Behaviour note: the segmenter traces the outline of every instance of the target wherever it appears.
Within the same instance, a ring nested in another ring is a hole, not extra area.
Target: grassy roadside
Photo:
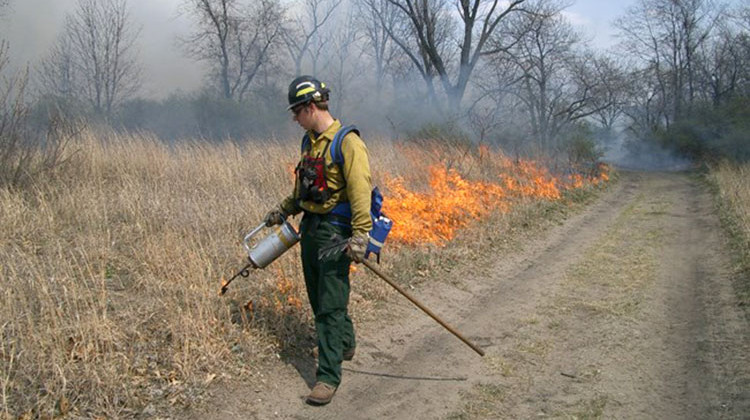
[[[750,181],[750,163],[740,164],[726,161],[710,165],[705,176],[712,188],[722,224],[729,237],[733,252],[735,280],[734,284],[739,303],[744,308],[746,316],[750,318]]]
[[[240,239],[290,188],[297,141],[214,145],[189,143],[168,147],[149,137],[83,134],[71,165],[40,178],[27,190],[0,189],[0,274],[3,280],[0,295],[0,417],[148,417],[202,404],[204,390],[213,383],[237,377],[250,381],[262,373],[264,363],[278,363],[278,356],[308,350],[312,329],[296,247],[271,266],[233,284],[224,299],[216,299],[220,277],[234,273],[245,258]],[[561,200],[542,200],[523,194],[535,192],[523,166],[514,185],[526,188],[509,198],[515,204],[510,211],[488,215],[487,225],[466,221],[456,237],[445,245],[412,246],[389,244],[385,268],[398,267],[396,278],[419,279],[451,270],[467,258],[486,258],[496,247],[513,246],[513,240],[555,222],[590,196],[597,187],[583,185],[565,191]],[[373,142],[370,148],[377,185],[384,185],[383,172],[429,186],[426,165],[442,162],[440,155],[429,150],[403,149]],[[357,320],[373,319],[390,288],[382,282],[358,282],[355,273],[352,311]],[[468,179],[491,178],[499,160],[478,156],[453,164]]]

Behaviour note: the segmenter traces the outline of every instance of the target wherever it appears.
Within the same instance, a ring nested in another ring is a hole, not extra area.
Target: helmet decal
[[[299,90],[298,91],[296,94],[297,97],[302,96],[306,94],[316,92],[315,88],[313,87],[307,87],[307,88]]]
[[[296,87],[296,89],[299,89],[304,86],[307,86],[314,89],[315,87],[313,83],[309,81],[304,81],[306,82],[299,83]],[[323,85],[322,87],[324,87]]]

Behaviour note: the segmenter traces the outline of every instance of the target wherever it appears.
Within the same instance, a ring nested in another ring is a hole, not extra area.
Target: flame
[[[520,159],[514,162],[506,158],[502,160],[505,173],[499,176],[505,180],[505,187],[511,193],[525,197],[554,200],[561,198],[561,194],[558,185],[560,180],[549,173],[548,169],[533,161]]]
[[[225,292],[225,288],[228,284],[228,282],[225,277],[225,276],[222,275],[221,280],[221,286],[218,292],[219,297],[220,296],[223,296]]]
[[[277,312],[282,313],[285,306],[295,309],[300,309],[302,306],[302,302],[299,296],[299,287],[286,276],[282,268],[278,267],[277,273],[276,289],[274,292],[274,305]]]
[[[384,212],[394,221],[394,227],[389,237],[406,244],[425,242],[442,244],[454,237],[456,230],[467,225],[471,221],[485,216],[492,210],[506,211],[505,191],[500,185],[477,181],[473,182],[465,179],[455,170],[434,165],[429,168],[430,178],[429,184],[431,191],[424,193],[413,192],[406,188],[404,179],[400,177],[387,179],[386,183],[389,197],[384,206]],[[417,236],[414,232],[421,232]]]
[[[560,200],[564,190],[583,188],[588,185],[596,185],[608,181],[609,168],[601,163],[593,173],[585,176],[577,171],[566,177],[556,177],[541,162],[525,159],[509,159],[500,152],[493,152],[485,144],[477,148],[478,166],[489,167],[493,173],[485,174],[490,180],[470,180],[460,174],[458,170],[450,168],[444,163],[434,163],[428,166],[426,171],[414,171],[415,174],[429,172],[428,191],[418,192],[407,187],[410,183],[403,177],[386,178],[386,198],[383,211],[395,222],[388,240],[404,244],[434,244],[440,246],[453,239],[457,231],[473,221],[483,218],[492,212],[506,212],[521,200]],[[433,152],[425,151],[426,159],[419,159],[418,153],[409,149],[405,155],[413,162],[435,161]]]

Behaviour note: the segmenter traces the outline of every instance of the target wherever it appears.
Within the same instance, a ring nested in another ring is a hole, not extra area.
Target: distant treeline
[[[61,116],[67,119],[82,120],[91,125],[107,126],[119,131],[152,133],[161,139],[170,142],[185,140],[223,141],[228,139],[241,140],[249,138],[265,138],[289,134],[288,125],[284,123],[290,118],[285,112],[284,97],[277,91],[269,95],[263,101],[241,102],[230,100],[206,93],[174,93],[164,99],[154,99],[134,98],[123,102],[112,115],[106,116],[93,112],[83,103],[63,98],[46,97],[36,101],[32,109],[30,123],[40,128],[46,126],[51,118]]]
[[[750,155],[748,137],[748,103],[750,96],[750,7],[740,3],[732,7],[710,0],[637,0],[612,24],[619,30],[620,42],[612,51],[595,50],[564,13],[566,2],[554,0],[472,1],[341,0],[187,0],[179,10],[192,20],[194,33],[178,42],[185,54],[207,69],[203,85],[192,92],[174,93],[162,99],[144,99],[142,63],[137,53],[140,33],[130,16],[128,0],[78,0],[53,48],[9,88],[0,90],[3,118],[15,122],[0,128],[7,133],[29,123],[38,132],[61,118],[108,126],[118,130],[151,132],[168,141],[197,138],[214,141],[299,135],[286,110],[286,86],[297,74],[313,74],[332,88],[331,104],[334,115],[363,128],[368,134],[401,137],[432,135],[500,146],[510,153],[572,154],[573,159],[597,157],[604,148],[624,143],[634,154],[659,148],[693,159],[719,155],[746,160]],[[7,45],[0,43],[0,73],[7,58]]]

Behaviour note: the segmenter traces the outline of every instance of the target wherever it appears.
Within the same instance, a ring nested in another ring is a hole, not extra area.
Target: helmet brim
[[[293,108],[298,105],[307,103],[313,101],[309,98],[302,98],[292,103],[287,107],[287,111],[291,110]]]

